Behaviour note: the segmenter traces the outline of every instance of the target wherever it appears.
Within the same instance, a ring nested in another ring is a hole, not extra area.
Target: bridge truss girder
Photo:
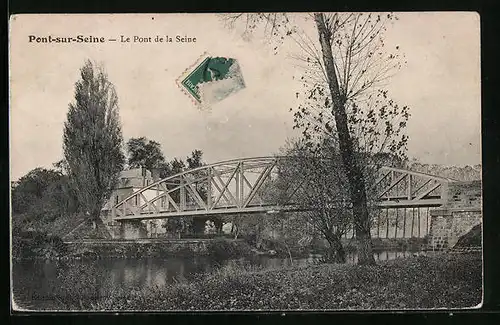
[[[298,175],[297,181],[287,185],[286,189],[276,197],[276,193],[266,193],[269,183],[276,179],[279,164],[294,157],[255,157],[220,162],[179,173],[153,183],[133,193],[113,207],[111,217],[116,221],[164,218],[190,216],[195,217],[219,215],[260,213],[280,211],[294,211],[305,210],[298,203],[299,198],[295,195],[304,183],[303,175]],[[452,180],[407,170],[388,167],[381,167],[379,171],[380,176],[373,185],[377,190],[377,199],[379,207],[425,207],[442,205],[446,199],[447,185]]]

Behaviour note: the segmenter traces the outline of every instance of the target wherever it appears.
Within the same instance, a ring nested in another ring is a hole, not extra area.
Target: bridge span
[[[300,191],[307,175],[297,175],[287,188],[276,193],[272,186],[278,178],[281,166],[291,159],[298,159],[291,156],[273,156],[236,159],[218,162],[182,172],[157,181],[137,191],[115,205],[112,209],[110,217],[113,222],[118,221],[141,220],[189,216],[193,217],[236,214],[271,213],[282,211],[294,211],[307,210],[300,204]],[[376,182],[374,183],[377,205],[383,208],[403,208],[440,207],[446,200],[448,184],[455,180],[404,169],[383,166],[378,169]]]

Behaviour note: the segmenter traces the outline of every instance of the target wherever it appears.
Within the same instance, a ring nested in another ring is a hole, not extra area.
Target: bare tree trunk
[[[234,239],[237,239],[239,234],[239,227],[234,223],[233,222],[232,227],[231,233],[234,234]]]
[[[284,244],[287,250],[289,256],[290,264],[291,265],[293,265],[293,261],[290,248],[289,247],[286,243],[286,241]]]
[[[333,103],[333,112],[339,139],[339,143],[343,164],[346,170],[349,182],[351,199],[355,221],[355,228],[358,245],[358,264],[375,264],[375,260],[373,256],[371,244],[370,221],[367,206],[367,200],[363,174],[361,169],[356,159],[351,136],[349,132],[347,116],[345,108],[345,99],[341,94],[335,69],[333,56],[331,48],[331,33],[328,29],[325,21],[325,17],[323,13],[316,13],[314,16],[318,31],[322,52],[324,65],[330,92]]]
[[[328,260],[335,263],[345,263],[346,261],[346,254],[343,246],[341,240],[341,236],[333,237],[335,236],[328,236],[327,240],[330,246],[330,251],[328,252],[327,259]]]
[[[89,216],[91,218],[92,222],[92,226],[93,230],[96,230],[98,226],[99,225],[103,224],[101,217],[100,219],[101,210],[95,206],[91,212]]]

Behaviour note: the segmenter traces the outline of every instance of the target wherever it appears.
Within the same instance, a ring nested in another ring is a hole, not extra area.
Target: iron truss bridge
[[[293,157],[281,156],[283,157],[256,157],[223,161],[189,170],[173,175],[144,187],[117,203],[112,209],[110,217],[114,221],[154,219],[161,219],[170,217],[227,215],[309,210],[297,203],[300,197],[297,193],[303,184],[303,180],[290,184],[285,191],[281,191],[279,195],[269,193],[273,183],[277,178],[280,164]],[[446,201],[447,185],[455,180],[407,170],[383,166],[378,171],[378,178],[375,183],[377,203],[381,208],[439,207]]]

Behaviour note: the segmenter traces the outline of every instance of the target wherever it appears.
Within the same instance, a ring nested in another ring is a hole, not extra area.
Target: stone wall
[[[461,236],[465,234],[469,231],[476,225],[482,223],[482,214],[480,209],[474,208],[469,208],[467,209],[440,209],[431,211],[430,237],[429,244],[429,249],[436,250],[441,250],[453,247]]]
[[[68,250],[68,257],[79,258],[89,257],[94,258],[119,258],[132,257],[136,258],[153,257],[186,256],[214,256],[221,253],[226,254],[230,257],[240,257],[251,253],[251,248],[242,240],[208,240],[204,239],[182,240],[163,240],[137,239],[135,240],[124,240],[118,241],[114,240],[104,241],[74,241],[65,243]]]
[[[482,216],[481,203],[482,199],[481,181],[471,181],[469,182],[454,182],[449,184],[448,189],[447,202],[441,207],[431,211],[431,219],[429,237],[428,249],[435,250],[442,250],[452,248],[457,242],[460,237],[470,231],[473,227],[482,222]]]
[[[128,221],[124,221],[120,222],[120,237],[118,238],[125,239],[135,239],[146,238],[147,236],[147,231],[146,226],[143,222],[136,220],[126,220]]]

